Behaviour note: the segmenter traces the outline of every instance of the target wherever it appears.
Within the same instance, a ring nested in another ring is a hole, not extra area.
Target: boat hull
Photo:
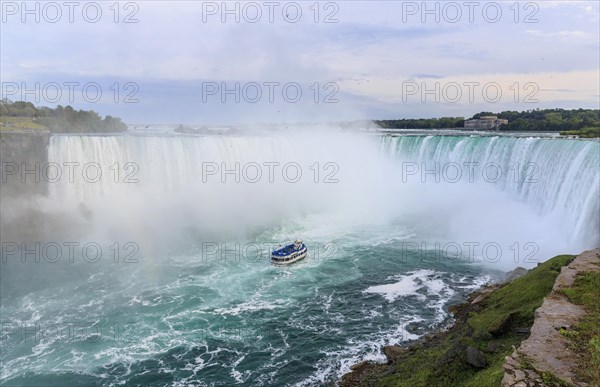
[[[276,256],[272,255],[271,260],[272,263],[276,265],[287,265],[303,260],[307,255],[307,248],[305,247],[301,250],[295,254],[293,254],[289,256]]]

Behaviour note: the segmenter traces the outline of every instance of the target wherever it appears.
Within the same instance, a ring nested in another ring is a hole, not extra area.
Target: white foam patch
[[[492,276],[488,275],[484,275],[478,277],[474,279],[468,279],[465,277],[460,278],[459,283],[460,281],[461,285],[457,285],[455,286],[464,289],[478,289],[492,282]]]
[[[350,372],[352,366],[362,361],[384,362],[387,359],[380,349],[385,345],[397,345],[407,341],[418,339],[420,335],[414,334],[409,332],[405,329],[409,324],[424,321],[418,317],[413,317],[404,321],[399,325],[395,326],[392,330],[383,332],[375,332],[366,341],[359,341],[352,339],[348,339],[348,345],[338,350],[321,352],[327,356],[316,365],[317,369],[314,373],[305,379],[295,384],[297,386],[329,385],[333,379],[338,380],[345,374]]]
[[[426,285],[417,280],[420,278],[424,278],[434,274],[434,272],[430,270],[418,270],[409,274],[401,276],[399,281],[394,283],[374,286],[367,288],[362,292],[380,294],[389,302],[393,302],[398,298],[412,295],[423,296],[416,292]]]
[[[277,308],[282,308],[288,305],[291,301],[275,300],[270,302],[262,300],[251,300],[228,308],[218,308],[214,309],[214,313],[220,315],[226,314],[236,316],[242,314],[246,312],[254,312],[262,310],[273,310]]]
[[[402,345],[407,342],[418,339],[423,335],[414,333],[406,329],[413,323],[421,323],[426,320],[418,316],[413,316],[388,330],[375,333],[365,340],[359,341],[349,340],[348,345],[338,350],[323,352],[328,356],[317,363],[315,372],[295,386],[304,386],[323,385],[339,379],[345,374],[350,372],[352,366],[362,361],[370,361],[381,362],[387,360],[380,349],[385,345]],[[368,287],[363,293],[373,293],[382,295],[387,301],[392,302],[401,297],[415,295],[427,300],[427,307],[436,311],[435,316],[429,327],[434,328],[444,321],[448,314],[444,309],[456,291],[452,288],[474,290],[490,282],[493,278],[489,275],[479,276],[473,278],[451,274],[446,283],[441,277],[443,273],[423,269],[392,277],[390,278],[398,280],[393,283]]]

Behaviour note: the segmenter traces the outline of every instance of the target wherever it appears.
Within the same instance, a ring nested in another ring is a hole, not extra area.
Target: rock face
[[[567,266],[562,269],[549,296],[544,299],[542,306],[535,311],[535,319],[529,338],[523,341],[520,346],[511,356],[507,356],[503,367],[505,372],[502,382],[502,387],[513,386],[544,386],[539,372],[547,372],[575,386],[586,386],[586,384],[578,381],[574,372],[577,367],[577,355],[569,349],[567,341],[560,333],[561,328],[573,326],[586,313],[582,308],[569,302],[567,298],[561,293],[562,289],[572,286],[578,273],[588,271],[600,271],[600,248],[582,253]],[[524,363],[528,364],[528,368],[522,367]]]
[[[354,371],[360,371],[366,367],[370,363],[367,361],[363,361],[356,364],[355,364],[350,368]]]
[[[353,387],[358,386],[375,386],[378,382],[388,371],[389,366],[384,364],[373,363],[366,361],[364,361],[357,364],[352,367],[352,372],[345,374],[342,378],[339,384],[341,386]]]
[[[395,363],[397,358],[408,351],[404,348],[396,345],[393,346],[384,346],[383,348],[383,352],[386,357],[388,360],[388,365]]]
[[[467,349],[467,362],[472,365],[478,368],[485,368],[486,364],[485,356],[482,351],[479,350],[473,347],[469,346]]]
[[[43,195],[47,193],[47,184],[42,175],[42,171],[48,162],[48,157],[49,133],[9,133],[0,133],[0,143],[1,175],[0,194],[4,200],[8,197],[20,197],[34,194]],[[32,171],[27,174],[26,171]]]
[[[501,386],[513,386],[517,387],[524,386],[526,387],[531,386],[546,386],[543,382],[542,378],[535,372],[531,370],[522,370],[516,359],[511,356],[507,356],[505,363],[503,366],[504,374]]]
[[[505,278],[503,282],[510,282],[517,278],[524,276],[528,271],[528,270],[522,267],[518,267],[513,270],[507,273]]]
[[[22,204],[34,196],[46,196],[48,189],[47,175],[48,157],[48,150],[50,133],[15,131],[0,133],[0,211],[0,233],[3,242],[13,242],[20,243],[27,239],[40,240],[39,234],[35,230],[39,229],[39,218],[38,214]],[[25,206],[28,210],[21,210]]]

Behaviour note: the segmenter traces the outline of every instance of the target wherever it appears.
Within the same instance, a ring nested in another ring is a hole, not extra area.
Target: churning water
[[[2,322],[1,381],[8,384],[105,385],[232,385],[316,385],[336,380],[358,360],[383,358],[380,346],[412,340],[448,322],[447,306],[514,266],[531,266],[558,253],[574,253],[599,245],[599,142],[541,138],[445,136],[381,136],[340,133],[290,133],[273,135],[221,136],[128,135],[116,136],[52,136],[48,158],[64,171],[74,162],[72,179],[64,176],[52,183],[47,197],[34,199],[38,209],[64,220],[64,227],[48,231],[57,243],[96,243],[103,248],[101,258],[87,260],[78,244],[72,262],[63,255],[58,262],[8,260],[2,269]],[[270,266],[269,253],[274,246],[301,237],[310,249],[307,260],[286,268]]]

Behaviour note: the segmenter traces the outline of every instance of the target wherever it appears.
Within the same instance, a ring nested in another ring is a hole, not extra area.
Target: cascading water
[[[555,253],[575,253],[598,244],[599,143],[537,138],[442,136],[383,137],[343,133],[290,133],[276,135],[218,136],[55,136],[50,140],[49,161],[64,168],[75,161],[73,179],[63,178],[49,186],[49,197],[36,199],[37,208],[70,221],[54,232],[66,240],[99,241],[106,245],[133,241],[140,247],[134,264],[116,260],[26,263],[9,261],[2,269],[2,319],[1,383],[32,385],[52,378],[58,384],[229,385],[240,382],[255,385],[312,385],[330,383],[361,359],[383,360],[380,346],[411,340],[448,321],[447,304],[460,301],[469,291],[501,275],[498,270],[528,264],[509,255],[499,262],[482,260],[481,250],[472,261],[440,255],[433,243],[495,242],[507,253],[515,242],[539,245],[536,258],[542,260]],[[268,263],[269,246],[302,237],[309,247],[309,258],[289,268],[274,267]],[[463,163],[478,163],[471,182]],[[406,243],[422,247],[423,251],[408,250]],[[456,164],[465,175],[455,180]],[[492,165],[485,176],[479,166]],[[493,171],[504,172],[497,180]]]
[[[50,160],[61,166],[77,161],[80,165],[73,183],[65,179],[49,186],[51,201],[62,201],[76,205],[83,202],[101,221],[94,222],[98,229],[112,227],[124,232],[142,226],[146,228],[157,225],[160,236],[167,238],[165,227],[177,232],[187,228],[209,226],[219,236],[226,234],[238,238],[257,225],[280,223],[283,218],[325,212],[364,222],[377,221],[387,210],[375,200],[389,194],[382,190],[381,178],[384,171],[377,171],[382,164],[373,138],[321,134],[316,139],[313,135],[279,136],[209,136],[205,137],[169,136],[53,136],[50,146]],[[100,170],[103,178],[94,180]]]
[[[564,236],[577,250],[594,247],[600,244],[600,199],[600,144],[596,141],[577,141],[561,139],[536,138],[460,136],[383,136],[381,143],[382,151],[403,162],[416,162],[418,168],[417,175],[425,180],[429,179],[422,171],[440,169],[435,177],[444,176],[441,169],[450,164],[460,166],[463,182],[471,177],[476,181],[484,180],[530,206],[542,217],[559,219],[564,228]],[[456,179],[455,173],[448,179]]]

